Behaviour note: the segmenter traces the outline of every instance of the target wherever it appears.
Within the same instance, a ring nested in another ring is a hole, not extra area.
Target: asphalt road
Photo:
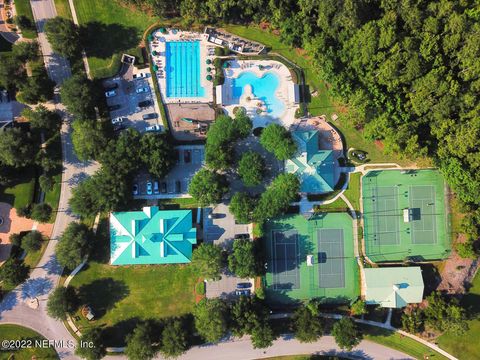
[[[56,217],[51,240],[37,267],[33,270],[28,280],[7,295],[0,305],[0,323],[13,323],[28,327],[38,332],[50,340],[56,341],[54,346],[61,358],[68,359],[77,359],[73,354],[74,339],[62,322],[53,319],[46,313],[46,304],[49,293],[57,286],[62,270],[55,259],[55,248],[58,239],[69,223],[75,219],[69,208],[68,201],[71,195],[72,188],[80,181],[95,171],[99,166],[95,163],[85,163],[78,160],[73,151],[71,136],[70,117],[65,113],[65,109],[57,97],[51,106],[63,114],[64,122],[61,131],[63,166],[62,182],[58,213]],[[45,21],[56,16],[53,0],[38,0],[30,2],[39,33],[38,39],[48,72],[51,78],[59,85],[71,75],[68,61],[53,53],[43,30]],[[33,308],[28,304],[34,304]]]

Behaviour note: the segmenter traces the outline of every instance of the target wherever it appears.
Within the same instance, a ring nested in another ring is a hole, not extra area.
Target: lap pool
[[[241,73],[238,77],[233,79],[233,88],[232,95],[235,100],[239,100],[243,93],[246,85],[251,85],[253,95],[264,102],[267,108],[267,115],[273,117],[280,118],[285,110],[285,104],[275,95],[280,83],[280,79],[278,75],[273,72],[268,72],[259,78],[255,73],[248,71]]]
[[[200,61],[200,41],[170,41],[166,42],[165,55],[166,62],[165,66],[166,84],[166,96],[172,98],[205,97],[205,91],[201,84],[200,71],[201,62]]]

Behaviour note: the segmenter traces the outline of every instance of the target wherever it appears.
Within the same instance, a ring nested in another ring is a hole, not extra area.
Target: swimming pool
[[[200,41],[171,41],[166,43],[165,58],[166,92],[166,96],[174,98],[193,97],[204,97],[205,91],[201,84],[200,73]]]
[[[253,93],[255,97],[261,99],[265,104],[267,108],[267,115],[274,117],[281,117],[285,109],[284,103],[275,95],[280,83],[280,79],[278,75],[273,72],[267,72],[261,77],[259,77],[254,73],[250,71],[246,71],[241,73],[238,77],[233,79],[233,89],[232,94],[233,98],[237,100],[241,97],[246,85],[250,85]]]

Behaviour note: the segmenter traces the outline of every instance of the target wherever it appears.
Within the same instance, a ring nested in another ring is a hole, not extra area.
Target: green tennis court
[[[301,215],[291,215],[275,219],[266,224],[265,239],[267,258],[267,272],[264,279],[266,287],[267,299],[272,302],[292,303],[313,298],[319,298],[328,303],[350,302],[359,296],[359,280],[358,269],[353,249],[353,223],[351,217],[346,213],[325,213],[316,215],[308,219]]]
[[[451,248],[449,220],[446,210],[445,185],[443,178],[437,170],[384,170],[368,172],[362,179],[362,190],[365,246],[367,255],[374,262],[391,261],[402,261],[407,258],[416,261],[441,259],[447,257]]]

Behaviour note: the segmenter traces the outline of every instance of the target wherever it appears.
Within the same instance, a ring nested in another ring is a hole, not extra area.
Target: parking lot
[[[188,193],[188,188],[191,179],[196,172],[201,169],[204,163],[204,145],[181,145],[175,147],[175,155],[177,159],[177,163],[167,176],[163,179],[154,179],[148,174],[139,174],[136,178],[135,184],[138,186],[138,194],[133,198],[142,199],[155,199],[168,198],[191,197]],[[152,194],[147,194],[147,183],[152,183]],[[153,189],[156,181],[158,184],[158,190]]]
[[[140,70],[128,65],[124,64],[122,70],[118,76],[104,81],[103,86],[106,91],[111,90],[114,95],[106,98],[110,113],[111,119],[118,118],[123,118],[122,127],[132,127],[136,129],[140,132],[144,132],[147,127],[158,124],[163,128],[163,124],[153,86],[152,78],[148,68]],[[134,79],[134,76],[141,73],[145,73],[149,77]],[[138,106],[143,102],[151,102],[146,106]],[[152,119],[145,119],[144,116],[151,114]],[[119,106],[118,110],[113,108]]]
[[[239,284],[243,284],[242,290],[249,290],[252,294],[254,289],[253,290],[254,279],[244,279],[240,278],[229,272],[221,274],[221,279],[217,281],[213,281],[209,280],[206,284],[206,298],[215,298],[219,297],[226,300],[231,300],[236,298],[240,295],[236,295],[237,288]],[[250,283],[251,287],[245,287]]]

